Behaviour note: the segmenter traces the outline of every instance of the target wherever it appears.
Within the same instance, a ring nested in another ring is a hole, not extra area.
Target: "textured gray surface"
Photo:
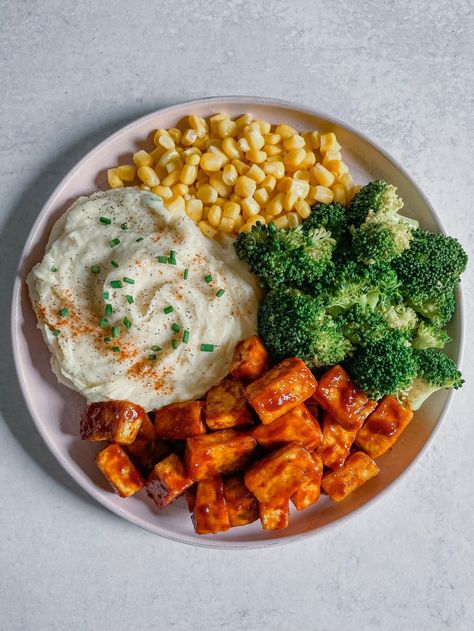
[[[404,480],[381,501],[346,524],[293,546],[246,552],[222,552],[186,547],[155,537],[117,518],[92,501],[67,477],[46,450],[29,419],[13,374],[8,327],[10,292],[18,255],[36,214],[62,176],[89,149],[121,125],[163,105],[208,95],[253,94],[280,97],[323,109],[371,135],[408,168],[438,210],[447,229],[458,236],[472,254],[474,238],[472,161],[473,61],[473,13],[470,1],[329,2],[305,0],[256,2],[144,1],[44,0],[40,2],[0,1],[1,155],[0,173],[2,249],[0,423],[0,625],[1,631],[114,629],[242,630],[247,629],[323,631],[467,630],[474,628],[474,579],[472,491],[474,480],[471,381],[456,396],[449,415],[429,451]],[[468,331],[464,370],[468,379],[473,377],[472,334]],[[464,285],[468,314],[473,307],[473,275],[468,273]]]

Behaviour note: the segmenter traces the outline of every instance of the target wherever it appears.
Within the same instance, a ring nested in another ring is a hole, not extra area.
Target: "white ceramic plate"
[[[185,501],[181,499],[163,511],[156,508],[143,491],[131,498],[124,500],[113,494],[94,463],[94,455],[99,446],[78,439],[78,423],[85,402],[81,396],[59,385],[50,369],[49,353],[38,331],[25,286],[25,278],[32,266],[42,258],[46,242],[53,224],[78,195],[88,195],[100,188],[106,188],[105,169],[131,158],[131,153],[149,145],[149,135],[152,129],[173,127],[183,117],[192,112],[203,117],[224,111],[234,117],[245,112],[251,112],[255,118],[287,123],[300,130],[335,131],[356,182],[363,183],[374,178],[382,178],[398,187],[409,214],[418,219],[424,228],[441,232],[442,227],[429,202],[402,167],[365,136],[345,124],[317,111],[270,99],[247,97],[216,97],[173,106],[142,117],[114,134],[85,156],[61,182],[39,214],[24,248],[14,290],[12,309],[12,331],[15,360],[22,389],[33,420],[49,448],[69,474],[89,493],[110,510],[149,531],[180,542],[219,548],[250,548],[290,542],[315,533],[349,516],[378,497],[406,471],[427,445],[447,410],[450,393],[436,393],[415,417],[392,450],[378,460],[382,472],[341,503],[333,503],[325,496],[316,505],[301,512],[292,511],[289,527],[284,531],[264,532],[258,522],[217,535],[197,536],[194,532]],[[458,308],[450,330],[453,340],[449,350],[455,360],[459,361],[462,348],[463,316],[458,295]]]

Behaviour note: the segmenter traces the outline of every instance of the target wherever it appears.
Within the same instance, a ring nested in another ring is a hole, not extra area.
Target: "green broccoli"
[[[434,325],[433,323],[421,320],[415,332],[415,337],[413,338],[411,343],[414,349],[421,350],[431,348],[435,348],[442,349],[451,339],[445,330]]]
[[[409,406],[414,410],[418,410],[427,398],[435,392],[441,389],[459,388],[463,385],[464,381],[460,372],[457,368],[455,363],[445,353],[431,349],[415,351],[414,355],[416,364],[416,376],[411,386],[405,394],[405,399]]]
[[[332,253],[335,242],[324,229],[315,229],[304,232],[300,226],[294,229],[279,229],[272,223],[267,226],[258,223],[247,233],[241,232],[235,242],[235,247],[239,258],[247,262],[251,272],[256,274],[268,288],[275,288],[284,284],[299,287],[314,283],[321,276],[331,264]]]
[[[402,390],[406,390],[411,384],[416,374],[417,365],[415,360],[414,353],[405,335],[397,329],[390,329],[384,337],[376,341],[367,343],[364,348],[359,348],[348,362],[348,370],[356,385],[363,390],[372,398],[377,400],[386,395],[395,394]]]
[[[430,321],[436,327],[441,328],[447,324],[451,319],[455,311],[456,305],[456,298],[454,290],[446,292],[442,292],[438,295],[427,298],[414,297],[410,299],[407,299],[407,303],[413,307],[416,312]]]
[[[383,338],[388,333],[388,327],[386,319],[379,313],[367,306],[363,306],[356,304],[351,307],[338,318],[344,335],[352,344],[364,347],[369,343],[375,342]]]
[[[382,213],[388,215],[397,214],[399,210],[403,207],[403,201],[396,194],[396,187],[388,184],[382,180],[377,180],[369,183],[363,187],[353,198],[349,204],[347,211],[348,224],[357,228],[365,222],[370,213]]]
[[[399,329],[404,332],[411,333],[415,330],[418,324],[418,318],[416,312],[410,307],[402,303],[400,303],[381,308],[382,313],[390,328]]]
[[[324,306],[319,300],[298,290],[285,288],[279,288],[269,292],[260,307],[258,315],[258,332],[264,343],[275,359],[279,360],[289,356],[298,356],[312,368],[336,364],[343,360],[351,349],[351,344],[344,336],[338,323],[325,314]]]
[[[302,226],[304,231],[307,232],[315,228],[323,228],[331,233],[331,236],[338,241],[347,230],[347,211],[345,207],[338,203],[325,204],[321,203],[315,203],[311,209],[311,214],[308,218],[304,220]]]

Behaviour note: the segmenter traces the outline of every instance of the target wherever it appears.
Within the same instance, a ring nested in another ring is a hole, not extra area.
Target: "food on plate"
[[[310,206],[316,202],[346,204],[358,189],[354,185],[348,166],[342,159],[341,147],[334,132],[320,133],[315,130],[300,132],[285,123],[275,124],[262,120],[254,120],[250,114],[245,114],[233,121],[226,113],[217,113],[206,120],[195,115],[184,118],[175,128],[155,130],[150,151],[140,150],[133,155],[133,164],[123,164],[107,170],[108,184],[112,189],[135,185],[159,195],[170,212],[186,212],[187,216],[198,224],[204,234],[211,238],[224,234],[235,234],[248,231],[258,222],[268,224],[272,222],[279,228],[295,227],[311,214]]]
[[[331,469],[337,469],[343,464],[349,455],[351,448],[356,436],[357,430],[347,430],[341,425],[326,411],[324,411],[322,422],[322,440],[320,445],[317,449],[317,453],[321,458],[324,465]]]
[[[197,484],[196,496],[193,503],[192,514],[192,518],[196,533],[201,535],[208,534],[213,534],[229,530],[230,526],[229,516],[227,511],[222,478],[217,476],[201,480]]]
[[[259,510],[261,523],[263,529],[268,531],[284,529],[288,527],[289,523],[289,504],[288,500],[284,500],[272,505],[259,503]]]
[[[321,484],[322,489],[335,501],[340,501],[344,499],[358,487],[379,473],[379,468],[373,459],[362,451],[359,451],[352,454],[341,467],[334,471],[323,476]]]
[[[227,374],[235,345],[239,340],[256,332],[256,316],[260,291],[256,281],[236,255],[231,242],[226,245],[207,239],[192,221],[185,216],[173,215],[165,209],[159,197],[138,189],[126,188],[79,198],[53,227],[44,259],[29,273],[28,284],[39,327],[52,354],[52,367],[60,382],[80,391],[89,402],[124,399],[134,402],[149,411],[170,403],[199,397]]]
[[[242,526],[256,521],[259,517],[259,507],[258,502],[255,497],[245,486],[242,475],[235,475],[225,478],[223,484],[224,491],[224,495],[230,526],[233,527]]]
[[[316,503],[320,497],[321,487],[321,483],[323,472],[323,463],[316,451],[312,451],[311,454],[316,466],[315,474],[307,480],[303,481],[291,497],[291,501],[297,510],[302,510]]]
[[[187,401],[187,402],[171,404],[155,411],[154,418],[154,424],[156,436],[163,439],[183,439],[205,433],[206,431],[206,426],[204,422],[204,403],[201,401]]]
[[[270,365],[269,360],[269,355],[261,340],[256,334],[240,341],[237,345],[235,351],[234,356],[230,370],[230,374],[244,382],[252,381],[258,378],[269,369]]]
[[[173,453],[156,464],[146,481],[145,488],[148,496],[154,500],[158,507],[163,508],[172,502],[186,491],[194,482],[188,475],[184,463],[177,454]]]
[[[80,422],[80,432],[81,438],[96,441],[103,441],[105,440],[128,445],[134,442],[142,425],[145,420],[149,420],[145,412],[142,407],[128,401],[106,401],[92,404],[86,408]]]
[[[252,432],[253,437],[257,440],[259,444],[266,448],[279,447],[286,443],[297,442],[309,450],[313,450],[321,443],[322,437],[321,429],[318,422],[311,413],[305,404],[300,404],[270,423],[258,425]]]
[[[253,424],[253,419],[250,407],[245,396],[244,386],[240,381],[230,374],[218,384],[209,390],[206,397],[206,422],[209,428],[214,430],[230,428],[240,425],[244,425]]]
[[[118,495],[124,498],[132,496],[143,488],[144,484],[144,480],[135,466],[123,448],[119,444],[112,443],[97,453],[96,462],[99,468]]]

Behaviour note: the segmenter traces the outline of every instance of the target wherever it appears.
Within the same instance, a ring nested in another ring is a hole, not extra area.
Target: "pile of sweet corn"
[[[184,211],[197,224],[206,236],[213,238],[221,232],[234,235],[249,230],[256,222],[273,223],[280,228],[296,227],[311,213],[310,206],[316,202],[329,203],[333,201],[346,204],[357,191],[347,165],[342,161],[341,148],[333,132],[321,134],[316,131],[298,132],[287,124],[273,125],[265,120],[254,120],[249,113],[234,120],[225,114],[217,114],[206,120],[192,114],[183,121],[182,128],[158,129],[154,134],[154,149],[149,152],[141,150],[133,155],[133,164],[120,165],[107,171],[110,188],[137,185],[160,196],[170,212]]]

